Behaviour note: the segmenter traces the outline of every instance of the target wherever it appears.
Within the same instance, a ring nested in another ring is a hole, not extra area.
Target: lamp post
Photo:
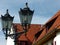
[[[8,14],[8,9],[7,9],[6,13],[3,17],[3,15],[1,15],[2,24],[2,28],[4,35],[5,33],[6,41],[9,34],[10,35],[11,28],[14,17],[10,16],[9,12]]]
[[[16,32],[16,26],[14,32],[16,33],[10,34],[11,30],[12,24],[14,17],[10,16],[9,12],[8,14],[8,8],[5,15],[3,15],[5,16],[1,15],[2,24],[2,28],[4,35],[5,33],[6,41],[8,36],[13,37],[14,37],[15,42],[14,40],[15,44],[16,45],[16,39],[20,33],[21,34],[28,32],[27,31],[30,27],[31,22],[34,11],[30,10],[29,6],[28,8],[28,3],[26,3],[26,7],[22,9],[21,7],[19,13],[19,14],[21,22],[21,24],[23,28],[24,31],[22,32]]]

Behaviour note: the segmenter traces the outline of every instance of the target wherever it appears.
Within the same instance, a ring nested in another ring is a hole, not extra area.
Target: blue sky
[[[0,18],[2,13],[3,16],[6,12],[6,9],[10,9],[9,10],[10,15],[16,17],[14,19],[14,23],[19,23],[20,22],[19,17],[19,16],[18,12],[20,8],[24,8],[25,7],[25,3],[28,2],[28,4],[30,8],[30,9],[34,10],[34,15],[32,19],[32,22],[30,23],[37,24],[44,24],[55,14],[60,10],[60,0],[0,0]],[[6,44],[6,40],[4,39],[4,35],[1,30],[1,25],[0,26],[0,45],[5,45]],[[1,24],[1,20],[0,23]]]

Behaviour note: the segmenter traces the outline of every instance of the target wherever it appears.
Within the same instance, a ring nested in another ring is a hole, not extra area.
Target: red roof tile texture
[[[23,34],[19,36],[18,40],[22,40],[25,41],[23,40],[27,41],[30,40],[28,41],[33,42],[34,38],[36,33],[40,31],[41,25],[39,24],[32,24],[31,23],[30,28],[27,33],[25,37],[25,34],[23,32]],[[16,24],[15,22],[14,26],[16,26],[17,30],[17,32],[19,32],[23,31],[23,29],[21,25],[20,24]]]
[[[48,20],[48,22],[44,26],[46,26],[47,25],[47,27],[45,27],[45,29],[43,31],[40,36],[38,37],[37,41],[38,41],[41,39],[47,34],[56,28],[60,28],[60,10],[50,20]],[[49,29],[47,28],[48,26],[50,26]],[[53,22],[53,23],[52,23]],[[47,24],[48,24],[48,25]],[[51,26],[50,26],[51,25]]]
[[[37,24],[32,24],[30,25],[30,29],[28,31],[26,37],[25,34],[19,35],[21,36],[17,39],[19,40],[30,40],[28,41],[33,42],[35,40],[35,42],[36,42],[44,38],[46,34],[47,34],[54,30],[55,28],[60,29],[60,9],[51,19],[47,21],[47,23],[41,27],[41,25]],[[19,24],[13,24],[16,25],[17,29],[17,32],[19,32],[23,31],[23,29],[21,25]],[[35,33],[36,34],[40,31],[42,30],[43,28],[43,30],[37,39],[36,41],[35,39]]]

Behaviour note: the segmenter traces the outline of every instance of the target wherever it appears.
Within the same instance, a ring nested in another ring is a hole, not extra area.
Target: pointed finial
[[[26,1],[26,7],[28,7],[28,3]]]
[[[10,15],[8,11],[8,10],[7,8],[5,16],[10,16]]]
[[[8,8],[6,11],[7,15],[8,13]]]

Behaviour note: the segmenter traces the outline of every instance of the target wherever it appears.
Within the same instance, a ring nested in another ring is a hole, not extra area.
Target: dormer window
[[[46,25],[46,29],[49,30],[52,25],[53,25],[57,18],[58,17],[55,18],[48,23]]]
[[[42,32],[44,30],[39,31],[36,35],[35,33],[35,38],[38,38]]]

